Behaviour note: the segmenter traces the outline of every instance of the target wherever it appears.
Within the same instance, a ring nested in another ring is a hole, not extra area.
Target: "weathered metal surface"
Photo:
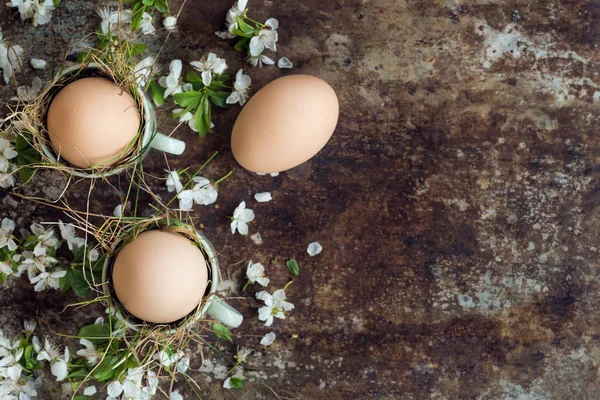
[[[159,57],[164,66],[175,56],[187,63],[212,50],[227,59],[232,72],[243,66],[252,77],[255,90],[283,74],[306,73],[322,77],[338,91],[341,107],[340,123],[330,143],[312,160],[275,178],[251,174],[238,167],[230,154],[228,139],[238,108],[215,112],[216,133],[201,142],[185,127],[174,134],[188,143],[186,155],[167,159],[172,169],[199,165],[217,149],[220,153],[203,175],[215,179],[233,168],[234,174],[221,185],[219,200],[214,207],[197,207],[193,213],[221,252],[224,276],[235,282],[235,304],[247,317],[236,342],[259,350],[248,365],[280,395],[311,399],[594,399],[599,397],[600,325],[598,321],[598,202],[600,77],[597,44],[600,34],[600,3],[592,1],[401,1],[397,0],[310,1],[250,1],[251,13],[261,19],[276,17],[281,23],[278,56],[287,56],[296,64],[293,70],[251,69],[230,44],[212,35],[221,28],[230,1],[187,2],[176,32]],[[20,22],[14,10],[0,6],[2,30],[35,57],[60,58],[70,36],[93,30],[99,22],[93,11],[101,2],[64,0],[50,24],[36,29]],[[290,256],[299,260],[301,272],[287,292],[296,307],[286,320],[275,320],[272,330],[278,334],[275,344],[264,351],[257,342],[268,330],[257,320],[256,286],[242,292],[246,260],[262,261],[275,287],[283,287],[289,276],[284,264]],[[17,331],[23,317],[51,317],[74,299],[50,292],[35,294],[24,280],[1,288],[1,324],[9,332]],[[226,391],[214,374],[199,371],[191,374],[203,386],[203,398],[272,398],[271,391],[257,383],[248,383],[243,391]],[[23,226],[34,220],[53,221],[62,216],[58,211],[3,196],[1,210]],[[258,215],[249,233],[262,235],[262,245],[230,232],[227,217],[243,199]],[[94,318],[87,312],[69,310],[43,328],[71,333]],[[110,214],[119,197],[105,186],[94,190],[89,207]],[[162,175],[166,160],[155,152],[144,163],[150,173]],[[84,208],[88,187],[81,182],[72,191],[75,204]],[[305,247],[315,239],[325,247],[321,254],[310,259]],[[251,197],[259,191],[272,191],[274,201],[258,205]],[[56,195],[58,186],[45,177],[42,192]],[[1,86],[3,99],[13,96],[14,87]],[[164,37],[162,33],[149,41],[157,51]],[[161,181],[155,180],[156,192],[167,194]],[[206,353],[216,363],[225,363],[218,355]],[[229,355],[235,351],[234,345],[221,347]],[[197,370],[201,364],[199,354],[191,364]],[[175,385],[190,394],[183,382]],[[29,70],[18,79],[35,75]]]

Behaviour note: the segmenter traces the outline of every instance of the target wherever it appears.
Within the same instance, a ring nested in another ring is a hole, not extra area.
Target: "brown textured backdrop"
[[[341,106],[340,123],[331,141],[314,159],[275,178],[251,174],[237,166],[230,153],[228,139],[238,108],[215,112],[216,133],[202,142],[186,127],[175,134],[189,145],[184,157],[168,157],[172,168],[200,165],[215,149],[221,152],[204,175],[214,179],[234,168],[234,175],[222,184],[216,206],[195,208],[194,214],[222,253],[223,274],[237,284],[234,295],[251,297],[233,302],[247,317],[237,342],[259,349],[258,340],[267,331],[257,319],[256,286],[242,294],[244,264],[232,265],[248,258],[265,264],[274,286],[283,286],[289,276],[283,262],[293,256],[300,262],[301,274],[287,292],[296,307],[287,320],[275,320],[276,343],[249,364],[278,393],[304,399],[599,399],[600,325],[598,321],[598,243],[600,186],[598,182],[600,81],[597,43],[600,36],[600,1],[311,0],[295,1],[250,0],[251,16],[280,19],[279,54],[294,61],[294,70],[250,69],[228,43],[212,35],[221,29],[230,1],[189,1],[160,60],[165,65],[174,57],[186,63],[212,51],[226,58],[232,72],[243,66],[253,79],[253,91],[283,74],[306,73],[322,77],[337,90]],[[103,2],[63,0],[50,24],[36,29],[19,21],[16,11],[0,5],[0,25],[8,38],[23,45],[27,56],[59,59],[68,40],[95,29],[100,21],[93,11]],[[23,318],[52,316],[75,299],[53,292],[35,294],[24,279],[0,288],[0,326],[10,333],[19,329]],[[194,372],[206,399],[274,398],[269,389],[250,382],[243,391],[226,391],[211,372]],[[4,192],[0,210],[24,226],[35,220],[53,221],[62,216],[50,208],[18,201]],[[226,218],[243,199],[258,215],[249,233],[261,233],[262,245],[230,232]],[[72,333],[97,316],[83,310],[62,315],[43,328]],[[90,209],[110,214],[119,197],[105,186],[96,187]],[[148,171],[162,176],[165,159],[154,151],[144,162]],[[44,175],[36,181],[47,186],[29,189],[55,196],[59,187],[53,177]],[[88,186],[79,183],[71,193],[73,204],[84,207]],[[308,243],[317,240],[324,246],[323,254],[309,259],[305,251]],[[258,205],[251,196],[259,191],[272,191],[274,201]],[[164,34],[148,39],[151,52],[159,49]],[[55,398],[56,386],[47,379],[45,398]],[[0,85],[3,100],[12,96],[15,87]],[[32,79],[34,71],[28,70],[18,80]],[[156,180],[156,191],[167,195],[162,183]],[[214,363],[224,363],[217,355],[206,354]],[[199,369],[201,361],[197,355],[191,365]],[[233,355],[234,345],[222,347]]]

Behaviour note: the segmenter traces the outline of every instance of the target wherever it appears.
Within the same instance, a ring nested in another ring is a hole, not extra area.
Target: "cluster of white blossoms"
[[[101,19],[101,32],[106,35],[109,34],[116,35],[118,29],[123,29],[131,27],[134,14],[133,14],[132,10],[115,10],[108,7],[101,7],[97,12]],[[134,28],[139,29],[143,35],[151,35],[155,34],[157,30],[154,25],[154,19],[152,15],[144,11],[139,19],[139,25]],[[163,20],[163,26],[167,31],[171,31],[176,28],[177,20],[176,16],[168,15]]]
[[[17,8],[23,21],[30,19],[32,18],[33,26],[44,25],[50,21],[52,17],[52,13],[55,9],[55,5],[54,0],[12,0],[6,3],[9,7]]]
[[[63,352],[46,338],[43,344],[39,338],[33,334],[37,324],[33,321],[24,321],[24,335],[10,341],[0,329],[0,398],[7,400],[30,400],[38,395],[32,373],[42,368],[48,362],[51,373],[58,382],[65,380],[69,372],[68,366],[71,358],[68,346]],[[93,391],[87,387],[84,392],[89,394]],[[96,388],[92,387],[94,394]]]
[[[202,121],[204,117],[210,118],[211,113],[202,112],[207,106],[200,107],[204,97],[208,106],[210,102],[222,107],[229,105],[238,104],[242,106],[246,103],[252,79],[241,69],[236,73],[235,81],[232,88],[225,84],[227,77],[223,75],[227,67],[226,60],[219,57],[214,53],[210,53],[205,57],[199,60],[190,62],[190,64],[195,71],[191,76],[195,75],[200,78],[195,81],[191,81],[188,74],[188,81],[184,81],[182,77],[182,61],[177,59],[171,61],[169,67],[169,74],[158,79],[158,84],[163,92],[161,102],[171,96],[178,105],[185,108],[177,108],[172,111],[173,116],[179,119],[179,123],[187,123],[194,132],[200,132],[198,121]],[[190,97],[195,97],[198,101],[190,103]],[[208,131],[214,126],[211,121],[210,126],[205,127]],[[223,105],[221,95],[227,96]],[[157,105],[162,104],[155,99]],[[180,96],[186,97],[182,100]]]
[[[9,83],[14,74],[20,71],[21,68],[19,59],[23,52],[23,48],[19,45],[11,45],[5,38],[0,30],[0,68],[3,72],[3,76],[6,83]]]
[[[8,218],[3,218],[0,227],[0,253],[2,257],[0,264],[0,281],[4,281],[10,277],[20,277],[25,271],[36,292],[51,289],[59,289],[61,280],[67,273],[56,257],[57,250],[64,242],[75,255],[85,244],[85,239],[76,236],[74,227],[60,222],[58,223],[62,240],[57,237],[53,228],[34,223],[30,226],[30,230],[20,229],[20,240],[15,235],[15,222]],[[99,254],[97,250],[85,247],[86,257],[91,262],[98,260]]]
[[[17,169],[15,162],[18,154],[14,147],[14,143],[13,142],[15,138],[9,136],[10,132],[5,131],[5,137],[0,136],[0,187],[5,189],[15,185],[15,172]]]
[[[171,193],[175,193],[179,201],[179,209],[182,211],[191,211],[194,205],[208,205],[212,204],[217,200],[218,192],[211,182],[211,181],[206,178],[198,176],[193,177],[189,183],[193,182],[193,186],[189,189],[185,189],[181,182],[179,174],[176,170],[171,171],[167,171],[166,182],[167,190]]]
[[[238,38],[235,49],[241,51],[245,50],[247,54],[246,62],[254,66],[272,65],[276,62],[265,54],[266,49],[277,53],[277,48],[279,21],[274,18],[269,18],[263,23],[258,22],[247,16],[247,6],[248,0],[238,0],[230,9],[226,16],[226,30],[215,32],[217,36],[223,39],[231,39]],[[288,58],[282,56],[277,64],[279,68],[291,68],[294,66]]]

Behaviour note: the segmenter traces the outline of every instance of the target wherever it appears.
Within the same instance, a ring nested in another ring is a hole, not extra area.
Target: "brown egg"
[[[156,230],[140,233],[135,239],[124,246],[117,255],[112,272],[112,281],[116,296],[125,309],[139,319],[153,323],[170,323],[182,318],[192,312],[199,304],[205,292],[208,282],[208,268],[203,253],[191,240],[181,234]]]
[[[107,166],[114,165],[137,134],[140,124],[140,115],[134,99],[131,94],[123,90],[110,80],[102,78],[83,78],[67,85],[59,92],[52,102],[48,111],[47,126],[51,143],[54,149],[60,157],[76,167],[87,168],[94,166]]]
[[[337,96],[329,84],[317,77],[306,75],[291,75],[271,82],[254,95],[244,107],[238,117],[233,128],[231,140],[233,155],[241,166],[253,172],[264,173],[280,172],[294,167],[310,159],[325,146],[335,129],[338,120],[339,106]]]

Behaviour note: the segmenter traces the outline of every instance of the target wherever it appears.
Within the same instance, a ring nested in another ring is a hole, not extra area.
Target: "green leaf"
[[[296,260],[295,259],[291,259],[286,262],[286,266],[288,269],[291,275],[295,276],[299,276],[299,266]]]
[[[239,29],[243,32],[246,33],[252,33],[252,36],[254,36],[254,33],[256,29],[247,23],[246,23],[242,17],[237,17],[237,21]]]
[[[202,78],[194,71],[189,71],[186,75],[186,77],[187,81],[191,83],[198,82],[202,82]]]
[[[165,99],[164,97],[165,89],[156,82],[153,79],[150,83],[150,87],[152,96],[155,103],[156,104],[160,106],[164,103]]]
[[[7,276],[7,275],[1,272],[0,273],[0,284],[4,284],[6,282]]]
[[[121,356],[115,356],[107,355],[102,362],[98,364],[92,375],[94,379],[100,382],[106,381],[111,379],[115,374],[118,370],[116,365],[123,360]]]
[[[28,167],[21,167],[19,170],[19,178],[22,182],[27,183],[29,183],[33,177],[35,173],[35,169]]]
[[[72,274],[73,278],[72,279],[72,285],[71,287],[76,295],[83,298],[88,297],[91,291],[89,283],[86,280],[83,271],[78,269],[74,269]]]
[[[130,50],[129,49],[130,56],[135,56],[143,53],[146,51],[147,47],[145,44],[141,43],[136,43],[134,44],[129,44]]]
[[[138,3],[133,7],[132,12],[133,14],[131,19],[130,26],[131,30],[134,31],[138,30],[140,25],[143,14],[146,12],[146,6],[141,3]]]
[[[230,380],[231,387],[237,389],[242,389],[244,386],[244,379],[235,377],[233,377]]]
[[[38,239],[36,236],[32,235],[31,235],[27,237],[23,246],[26,250],[33,250],[38,241]]]
[[[147,6],[153,6],[155,2],[155,0],[142,0],[142,3]]]
[[[193,91],[178,93],[174,95],[174,99],[177,104],[183,107],[193,106],[196,107],[200,102],[204,93]]]
[[[244,52],[249,49],[248,44],[251,38],[245,37],[241,37],[236,43],[234,47],[234,49],[240,52]]]
[[[57,5],[59,5],[61,0],[53,0],[53,5],[55,8],[59,6]]]
[[[226,104],[226,100],[229,96],[232,93],[220,91],[215,91],[209,90],[209,95],[210,99],[213,103],[219,107],[223,108],[227,108],[231,107],[231,104]]]
[[[77,369],[73,369],[73,366],[71,370],[71,371],[67,377],[68,378],[70,379],[75,378],[82,378],[80,379],[74,379],[77,381],[83,381],[84,379],[89,373],[86,369],[81,367]]]
[[[90,397],[83,395],[78,395],[73,398],[73,400],[87,400],[91,399]]]
[[[203,108],[204,124],[206,128],[206,132],[211,132],[211,119],[212,119],[210,102],[209,101],[208,96],[204,96],[201,104]]]
[[[168,13],[169,10],[167,1],[165,0],[155,0],[155,4],[156,10],[160,12],[161,13]]]
[[[72,269],[68,269],[66,273],[66,275],[59,279],[59,287],[62,292],[66,291],[70,289],[72,285],[73,281],[73,271]]]
[[[237,28],[232,29],[232,33],[238,36],[242,37],[251,38],[255,36],[254,33],[254,31],[250,32],[244,32]]]
[[[89,339],[93,343],[99,345],[105,344],[110,341],[111,335],[109,326],[105,324],[101,325],[97,324],[92,324],[81,328],[77,337]]]
[[[233,343],[232,333],[228,328],[223,325],[219,323],[215,323],[212,327],[215,334],[218,338]]]
[[[206,94],[202,93],[197,109],[193,117],[199,134],[201,138],[206,136],[206,135],[210,130],[210,117],[211,119],[210,110],[210,103]]]

